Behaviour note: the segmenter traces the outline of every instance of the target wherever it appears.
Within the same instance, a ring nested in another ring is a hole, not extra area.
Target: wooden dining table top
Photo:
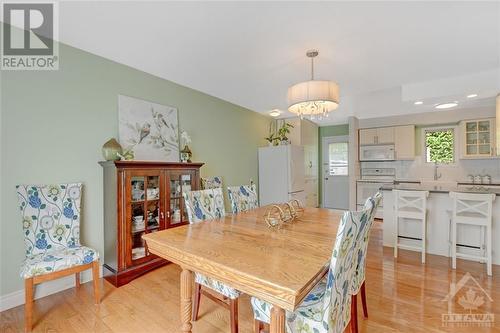
[[[303,216],[278,230],[269,229],[263,217],[269,207],[261,207],[254,210],[226,216],[220,219],[191,224],[144,235],[144,239],[150,252],[177,264],[190,271],[202,273],[249,295],[256,296],[286,310],[293,311],[313,287],[327,272],[338,227],[341,217],[340,213],[331,210],[318,208],[305,208]]]

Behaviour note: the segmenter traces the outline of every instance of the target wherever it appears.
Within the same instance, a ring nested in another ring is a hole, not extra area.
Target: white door
[[[348,163],[348,136],[336,136],[334,137],[327,137],[323,138],[322,147],[322,156],[323,166],[322,174],[323,178],[322,195],[322,206],[326,208],[343,209],[347,210],[349,207],[349,186]]]

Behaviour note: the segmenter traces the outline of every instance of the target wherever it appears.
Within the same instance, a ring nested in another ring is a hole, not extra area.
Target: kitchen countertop
[[[423,185],[416,183],[406,183],[408,184],[390,185],[382,185],[380,189],[384,191],[401,190],[429,191],[431,193],[447,193],[451,192],[474,193],[479,193],[484,194],[493,193],[500,197],[500,188],[495,188],[473,187],[465,187],[463,186],[459,187],[436,185]]]

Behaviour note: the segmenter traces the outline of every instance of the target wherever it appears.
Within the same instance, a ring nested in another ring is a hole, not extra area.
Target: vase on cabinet
[[[121,160],[119,155],[122,154],[122,149],[121,145],[117,142],[115,138],[113,138],[109,140],[102,146],[102,154],[104,158],[104,160],[109,161]]]

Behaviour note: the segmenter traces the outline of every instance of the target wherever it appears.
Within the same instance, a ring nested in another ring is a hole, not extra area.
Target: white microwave
[[[360,146],[359,151],[359,161],[393,161],[395,158],[395,150],[394,145],[390,144],[391,145],[370,145]]]

